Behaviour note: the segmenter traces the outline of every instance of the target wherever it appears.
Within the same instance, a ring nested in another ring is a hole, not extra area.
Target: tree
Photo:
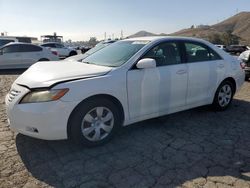
[[[239,44],[240,37],[237,36],[231,33],[233,32],[230,30],[228,30],[222,34],[222,37],[221,37],[224,42],[225,45]]]
[[[211,43],[216,44],[223,44],[224,43],[220,34],[214,33],[216,34],[212,34],[208,36],[208,39]]]
[[[229,30],[225,32],[220,34],[219,33],[211,34],[208,36],[208,39],[211,43],[216,44],[223,44],[227,46],[234,44],[239,44],[240,39],[241,38],[235,35],[231,33],[233,32]]]
[[[89,45],[91,46],[95,46],[98,42],[96,37],[91,37],[88,42]]]

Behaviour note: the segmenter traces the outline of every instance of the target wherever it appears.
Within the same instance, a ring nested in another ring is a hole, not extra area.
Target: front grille
[[[21,92],[17,90],[13,89],[9,92],[8,97],[8,102],[12,102]]]

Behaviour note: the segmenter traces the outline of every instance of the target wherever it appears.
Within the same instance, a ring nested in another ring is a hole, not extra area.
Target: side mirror
[[[154,59],[150,58],[145,58],[140,60],[139,60],[137,64],[136,65],[137,68],[139,69],[154,68],[156,67],[156,61]]]

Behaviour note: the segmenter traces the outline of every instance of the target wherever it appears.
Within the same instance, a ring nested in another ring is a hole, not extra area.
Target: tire
[[[106,99],[96,98],[80,103],[77,108],[73,111],[68,124],[69,132],[69,138],[75,142],[87,146],[95,146],[103,144],[110,140],[117,131],[121,125],[121,115],[119,109],[112,101]]]
[[[249,79],[249,77],[247,76],[245,76],[245,81],[248,81]]]
[[[45,61],[49,61],[49,59],[43,58],[41,59],[39,59],[38,62]]]
[[[214,110],[219,111],[223,111],[227,109],[230,105],[232,101],[234,94],[235,89],[233,85],[230,81],[223,81],[219,86],[215,94],[214,99],[212,106],[213,106]]]
[[[69,57],[72,56],[77,55],[77,52],[76,51],[72,51],[69,53]]]

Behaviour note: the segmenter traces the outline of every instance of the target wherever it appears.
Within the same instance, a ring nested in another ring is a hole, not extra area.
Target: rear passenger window
[[[61,44],[55,44],[56,48],[63,48],[65,47]]]
[[[0,39],[0,46],[3,46],[11,42],[14,42],[14,40],[4,39]]]
[[[185,43],[186,53],[187,62],[198,62],[214,60],[218,60],[222,59],[218,54],[208,47],[204,45],[196,43]]]
[[[45,47],[56,48],[56,45],[53,43],[49,43],[47,44],[42,44],[41,46]]]
[[[154,47],[149,51],[145,54],[143,58],[151,58],[156,60],[156,66],[162,66],[176,64],[180,64],[181,62],[181,58],[179,48],[177,44],[172,42],[164,42],[166,43],[162,43]]]
[[[186,52],[187,56],[187,60],[188,62],[192,62],[209,61],[210,60],[209,56],[209,52],[208,49],[198,44],[189,43],[185,43]]]
[[[42,51],[42,48],[38,46],[33,45],[29,45],[24,44],[20,45],[20,51],[23,52],[35,52]]]
[[[222,59],[220,55],[219,55],[214,51],[210,49],[210,59],[213,60],[221,60]]]

